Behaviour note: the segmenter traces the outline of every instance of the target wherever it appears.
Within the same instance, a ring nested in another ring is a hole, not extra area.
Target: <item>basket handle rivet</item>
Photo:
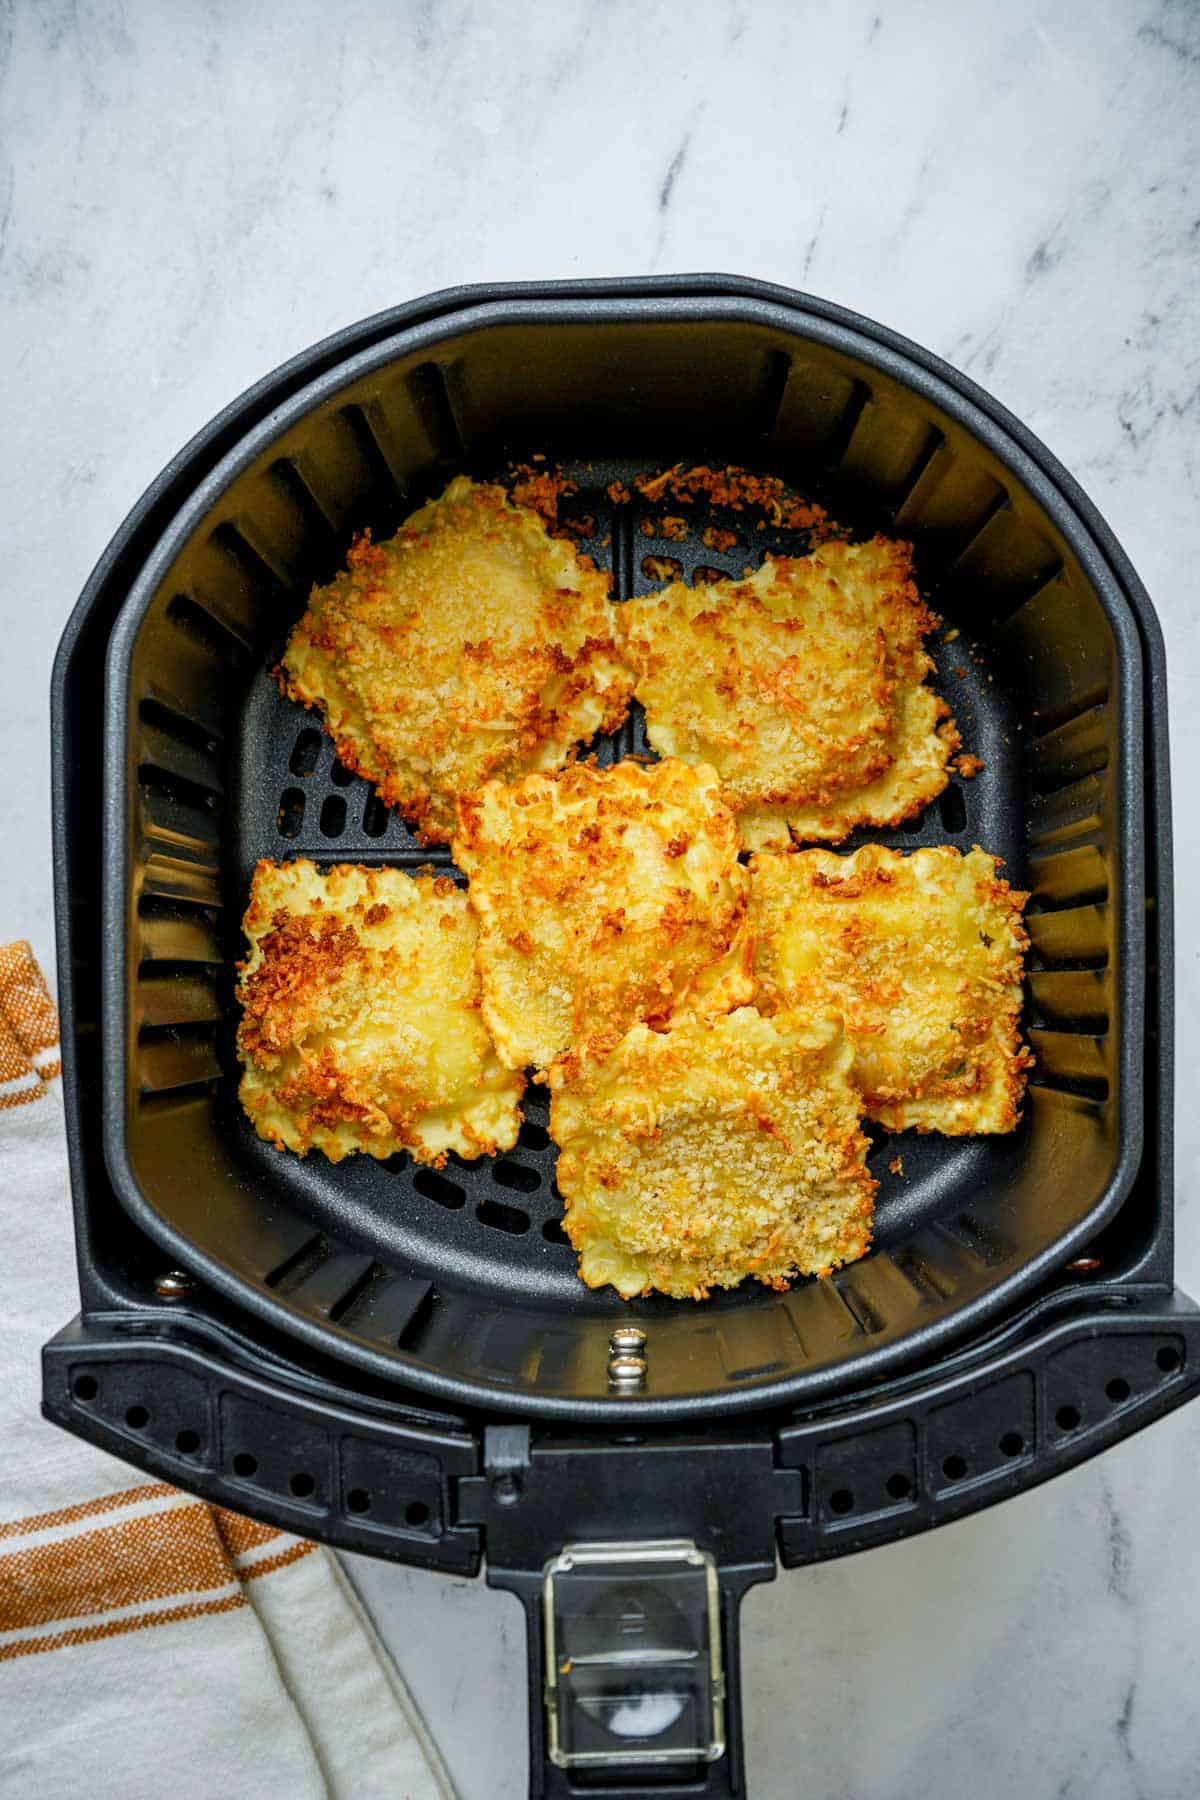
[[[186,1272],[176,1269],[168,1269],[155,1278],[155,1292],[162,1299],[179,1299],[190,1293],[194,1285],[192,1278]]]

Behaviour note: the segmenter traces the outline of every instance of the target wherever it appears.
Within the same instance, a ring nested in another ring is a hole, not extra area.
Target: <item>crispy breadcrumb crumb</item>
[[[823,508],[800,498],[778,477],[756,474],[730,465],[718,470],[705,465],[689,467],[680,462],[663,471],[635,476],[634,488],[645,498],[655,503],[668,494],[685,506],[703,498],[715,506],[742,512],[748,506],[763,511],[768,522],[777,527],[810,532],[814,542],[844,534],[841,527],[831,521]]]
[[[557,525],[559,499],[578,492],[578,484],[564,477],[559,469],[536,468],[528,464],[511,464],[508,470],[509,490],[514,504],[537,512],[549,526]],[[544,456],[534,455],[532,463],[544,463]]]

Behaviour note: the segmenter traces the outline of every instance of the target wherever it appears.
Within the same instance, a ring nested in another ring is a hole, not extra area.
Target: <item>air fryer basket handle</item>
[[[742,1599],[750,1586],[774,1576],[774,1568],[718,1568],[721,1687],[721,1748],[713,1758],[645,1766],[643,1777],[633,1763],[576,1771],[553,1762],[547,1728],[546,1679],[543,1576],[515,1576],[491,1569],[488,1583],[518,1593],[525,1608],[528,1685],[529,1753],[529,1800],[641,1800],[744,1800],[746,1793],[741,1699],[740,1618]]]

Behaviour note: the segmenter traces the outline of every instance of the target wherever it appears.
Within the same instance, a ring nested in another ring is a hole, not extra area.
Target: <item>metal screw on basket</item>
[[[645,1355],[646,1333],[637,1326],[620,1326],[611,1333],[609,1345],[608,1375],[610,1387],[630,1392],[642,1386],[646,1378],[647,1364]]]
[[[172,1268],[160,1274],[155,1281],[155,1291],[158,1296],[165,1299],[179,1299],[190,1293],[194,1285],[192,1278],[185,1272]]]

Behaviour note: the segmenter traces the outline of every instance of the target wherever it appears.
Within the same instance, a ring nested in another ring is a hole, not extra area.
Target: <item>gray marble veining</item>
[[[50,959],[46,694],[52,649],[84,577],[128,506],[188,434],[264,370],[344,322],[421,292],[468,280],[721,268],[810,288],[904,330],[976,376],[1047,440],[1104,509],[1150,588],[1163,621],[1170,659],[1179,892],[1179,1278],[1200,1290],[1200,1137],[1194,1075],[1200,1055],[1200,603],[1200,450],[1200,11],[1192,0],[1098,0],[1089,7],[951,0],[662,4],[660,0],[540,0],[521,6],[433,0],[295,0],[287,9],[222,0],[12,0],[0,9],[0,512],[3,516],[5,933],[25,932]],[[1197,1792],[1200,1547],[1190,1516],[1200,1430],[1197,1408],[1043,1489],[922,1539],[782,1578],[747,1602],[747,1720],[755,1793],[884,1799],[1181,1800]],[[515,1800],[523,1791],[523,1649],[515,1604],[481,1587],[355,1561],[354,1574],[432,1723],[467,1800]]]

